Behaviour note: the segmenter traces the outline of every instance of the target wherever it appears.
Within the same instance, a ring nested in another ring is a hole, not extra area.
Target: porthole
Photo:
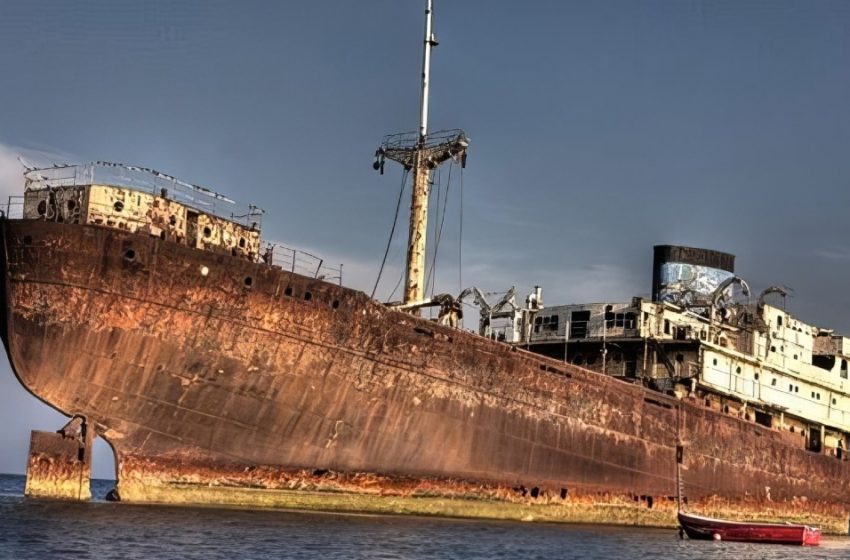
[[[136,257],[136,252],[132,249],[127,249],[124,254],[125,261],[126,260],[130,262],[134,261]]]
[[[333,309],[335,309],[339,308],[340,303],[339,300],[333,300],[332,305],[331,305]]]
[[[736,373],[739,374],[741,373],[741,367],[739,366],[740,367],[736,367]]]
[[[311,301],[312,299],[312,293],[308,291],[304,293],[304,300],[307,301]]]
[[[209,226],[205,226],[203,229],[203,234],[205,238],[207,238],[211,237],[212,231],[210,227]]]
[[[246,276],[244,279],[244,285],[249,288],[252,286],[253,282],[253,280],[251,276]]]
[[[115,212],[119,212],[123,211],[124,207],[124,203],[123,202],[119,200],[114,203],[113,207]]]

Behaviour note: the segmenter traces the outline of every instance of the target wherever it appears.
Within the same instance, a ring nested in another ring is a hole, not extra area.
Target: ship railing
[[[129,189],[171,199],[196,210],[250,227],[260,229],[263,210],[253,205],[242,207],[233,200],[202,186],[189,183],[155,169],[117,163],[99,161],[80,165],[62,165],[46,168],[29,170],[24,174],[27,189],[59,189],[92,185],[102,185]]]
[[[342,285],[343,273],[343,264],[335,266],[329,264],[322,258],[305,251],[288,247],[278,243],[268,243],[263,259],[266,263],[294,273]]]
[[[24,196],[8,196],[7,200],[4,204],[0,204],[0,214],[2,214],[2,218],[13,219],[22,219],[24,211]]]

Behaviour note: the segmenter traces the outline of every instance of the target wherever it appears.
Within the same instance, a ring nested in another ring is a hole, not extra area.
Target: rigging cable
[[[462,251],[463,229],[463,204],[464,182],[464,167],[462,165],[460,171],[460,201],[459,203],[460,211],[458,243],[458,265],[459,291],[463,292],[462,267]]]
[[[448,199],[448,194],[451,183],[451,176],[454,163],[453,161],[449,166],[448,175],[444,195],[442,213],[440,216],[439,228],[437,231],[435,238],[435,245],[433,259],[431,269],[431,274],[429,274],[429,281],[432,281],[431,285],[432,297],[436,282],[436,273],[437,251],[438,251],[445,219]],[[439,211],[439,196],[438,198],[438,213]]]
[[[437,190],[435,209],[435,213],[433,221],[434,227],[432,238],[432,240],[437,240],[438,225],[440,213],[440,197],[442,186],[442,168],[438,167],[436,171],[436,180]],[[438,245],[436,243],[432,251],[431,264],[428,270],[426,279],[425,294],[427,295],[436,263]],[[433,296],[433,285],[430,289],[432,298]]]
[[[386,248],[375,284],[370,297],[373,300],[384,269],[396,227],[403,195],[407,181],[409,170],[405,168],[402,175],[401,185],[394,218]]]
[[[399,287],[402,282],[403,278],[404,280],[405,272],[402,268],[402,272],[397,283],[387,299],[386,302],[389,303],[392,299]]]

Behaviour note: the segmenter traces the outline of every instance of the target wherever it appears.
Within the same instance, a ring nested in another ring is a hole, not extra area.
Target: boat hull
[[[678,519],[681,527],[690,539],[709,540],[724,540],[728,541],[813,546],[819,545],[821,536],[821,529],[812,527],[806,525],[752,522],[739,522],[710,518],[679,512]]]
[[[801,513],[819,516],[824,524],[846,532],[850,473],[848,463],[808,452],[785,434],[481,337],[387,309],[359,292],[227,255],[214,254],[159,239],[103,227],[11,220],[2,222],[4,249],[3,320],[0,330],[16,376],[32,394],[68,415],[82,415],[115,450],[119,491],[127,501],[298,506],[287,492],[319,492],[371,498],[355,506],[384,512],[383,496],[483,501],[521,506],[515,516],[528,517],[522,507],[547,508],[567,520],[673,525],[677,414],[691,437],[686,455],[688,494],[693,506],[735,512],[764,510],[766,502],[779,518]]]

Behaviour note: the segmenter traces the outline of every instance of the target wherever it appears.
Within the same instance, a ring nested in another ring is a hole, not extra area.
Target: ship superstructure
[[[254,261],[260,256],[260,221],[263,212],[254,206],[242,218],[244,223],[216,214],[215,202],[224,207],[235,204],[232,200],[208,189],[188,183],[153,169],[106,162],[26,170],[22,215],[23,219],[39,219],[61,223],[99,225],[152,236],[205,250],[225,253]]]
[[[635,297],[631,301],[562,305],[540,307],[541,292],[539,288],[527,298],[526,305],[508,305],[490,321],[492,313],[483,313],[479,332],[484,335],[592,370],[698,402],[706,407],[794,435],[802,448],[844,459],[850,431],[850,382],[848,378],[850,338],[807,323],[788,313],[784,306],[786,289],[772,285],[757,296],[750,293],[746,282],[734,275],[734,256],[716,251],[676,246],[656,246],[652,298]]]

